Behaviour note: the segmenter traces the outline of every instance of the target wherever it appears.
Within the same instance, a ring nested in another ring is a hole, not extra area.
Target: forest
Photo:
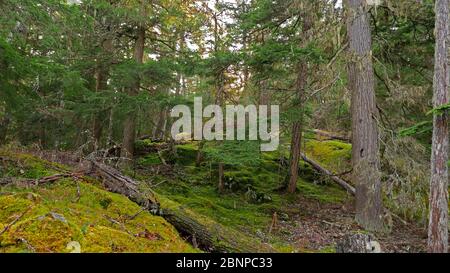
[[[0,0],[0,253],[447,253],[449,241],[448,168],[449,164],[450,0]]]

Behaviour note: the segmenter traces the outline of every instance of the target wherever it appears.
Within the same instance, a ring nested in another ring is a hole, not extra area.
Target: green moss
[[[140,158],[139,157],[138,164],[144,166],[159,165],[163,163],[162,162],[159,156],[155,153],[152,153],[147,155],[144,157]]]
[[[346,143],[338,141],[327,141],[307,140],[305,148],[306,154],[323,165],[324,167],[333,171],[338,172],[346,171],[351,169],[351,144]]]
[[[149,139],[145,139],[143,140],[139,140],[135,142],[135,149],[138,150],[144,150],[149,147],[153,147],[151,146],[155,144]]]
[[[176,146],[177,155],[176,162],[181,165],[193,165],[195,164],[198,150],[198,143],[193,142],[185,144]]]
[[[71,179],[62,179],[57,182],[32,188],[18,188],[14,186],[0,187],[0,230],[9,225],[9,229],[0,236],[0,252],[68,252],[67,244],[72,241],[80,243],[82,252],[199,252],[182,239],[174,228],[161,217],[152,215],[124,196],[108,192],[102,189],[97,181],[91,179],[77,182]],[[23,157],[15,156],[14,160],[20,160],[20,168],[32,170],[42,168],[43,172],[34,174],[51,174],[54,170],[43,169],[50,164],[30,156]]]
[[[205,164],[201,167],[194,167],[197,153],[197,142],[177,146],[178,162],[183,167],[173,176],[153,175],[149,177],[145,171],[138,170],[131,173],[136,179],[144,181],[151,180],[153,184],[157,184],[158,199],[164,208],[180,209],[203,224],[216,227],[219,233],[227,233],[232,238],[236,238],[236,244],[255,245],[255,251],[297,252],[302,250],[295,249],[283,239],[283,235],[275,233],[269,235],[268,231],[274,211],[289,218],[291,204],[297,200],[297,195],[285,195],[279,190],[287,171],[279,167],[280,153],[261,153],[261,163],[255,166],[225,166],[225,176],[228,187],[226,194],[218,194],[217,189],[217,166]],[[70,179],[63,179],[57,183],[29,190],[17,189],[2,189],[15,194],[2,196],[5,202],[0,202],[0,229],[31,205],[35,207],[20,222],[27,221],[36,227],[44,223],[49,226],[56,225],[60,231],[53,240],[57,243],[50,249],[42,249],[40,245],[26,229],[19,233],[39,251],[65,251],[65,243],[75,240],[80,243],[84,252],[187,252],[196,251],[178,236],[176,230],[162,218],[153,216],[144,211],[130,221],[129,216],[137,213],[141,209],[135,204],[122,196],[103,191],[98,181],[80,182],[79,186],[81,194],[78,201],[77,184]],[[320,185],[313,183],[319,176],[308,164],[301,163],[297,193],[309,199],[325,203],[342,203],[348,198],[346,192],[331,183]],[[345,161],[349,160],[349,146],[342,146],[333,142],[316,142],[308,144],[307,154],[321,163],[341,167],[333,164],[342,156]],[[0,252],[28,251],[27,245],[19,244],[14,234],[15,229],[11,229],[0,238]],[[252,201],[248,194],[249,188],[258,194],[270,196],[270,201],[264,203]],[[142,165],[158,164],[159,157],[153,153],[139,159]],[[53,218],[47,215],[52,212],[61,215],[67,220],[67,224],[54,222]],[[27,162],[25,168],[48,170],[53,173],[45,164],[30,167]],[[32,222],[44,215],[43,222]],[[141,186],[145,191],[146,184],[142,182]],[[16,223],[15,228],[20,227],[22,223]],[[275,247],[267,247],[263,241]],[[34,176],[44,173],[35,172]],[[16,204],[11,207],[6,204]],[[325,147],[320,146],[325,143]]]
[[[13,159],[14,163],[6,160],[6,166],[4,165],[0,168],[2,177],[17,177],[21,178],[34,179],[52,175],[60,172],[70,170],[65,166],[60,164],[47,161],[41,159],[32,155],[5,150],[0,150],[0,156],[2,156]]]
[[[233,191],[242,190],[246,190],[254,184],[256,180],[256,176],[250,172],[244,170],[242,171],[229,171],[225,172],[224,176],[225,186],[229,189]]]
[[[332,184],[328,185],[318,185],[308,182],[304,181],[303,179],[299,179],[297,184],[298,190],[301,194],[310,199],[316,200],[323,203],[342,203],[349,198],[348,194],[340,188]]]
[[[1,226],[5,226],[16,218],[28,208],[33,208],[0,237],[0,252],[9,252],[12,248],[3,246],[14,245],[20,239],[24,239],[38,252],[64,252],[68,242],[75,240],[80,243],[83,252],[191,252],[195,251],[191,246],[181,239],[173,227],[160,217],[154,216],[146,212],[142,212],[134,218],[130,217],[140,211],[139,206],[120,195],[110,193],[91,185],[83,183],[79,184],[81,195],[77,202],[77,189],[74,181],[64,180],[56,184],[37,188],[33,192],[33,196],[39,196],[32,201],[27,197],[30,193],[23,189],[10,188],[9,192],[13,190],[18,193],[0,197],[1,214],[0,218]],[[103,203],[107,200],[108,206]]]
[[[237,251],[244,249],[250,250],[253,252],[262,252],[275,251],[272,247],[263,243],[263,242],[248,230],[245,232],[245,227],[243,226],[235,225],[239,220],[247,227],[259,226],[257,222],[261,220],[252,212],[247,214],[245,218],[241,213],[237,213],[238,209],[233,207],[231,204],[226,205],[227,201],[217,204],[213,203],[206,198],[204,200],[198,199],[196,200],[200,202],[192,202],[188,204],[184,203],[179,203],[159,195],[160,202],[162,206],[170,210],[183,211],[183,213],[196,220],[203,225],[208,227],[213,237],[217,238],[219,246],[221,242],[225,244],[224,239],[227,239],[227,246],[234,245]],[[210,214],[215,211],[214,215]],[[216,220],[220,218],[220,222]]]
[[[155,190],[161,195],[161,200],[169,200],[175,208],[181,207],[193,215],[197,219],[225,227],[232,230],[248,240],[264,238],[268,243],[275,245],[276,251],[287,252],[295,252],[291,246],[285,242],[281,234],[268,235],[267,232],[272,220],[273,213],[276,212],[280,215],[288,215],[289,203],[297,201],[296,196],[286,195],[278,191],[286,174],[279,166],[280,153],[263,153],[261,164],[257,166],[225,166],[225,179],[227,190],[225,194],[218,194],[217,189],[217,167],[213,164],[211,168],[207,165],[196,167],[191,163],[183,168],[184,172],[181,176],[169,179]],[[320,185],[313,183],[319,176],[309,165],[302,162],[300,168],[300,178],[298,184],[298,193],[309,199],[325,203],[342,203],[349,197],[346,192],[330,183]],[[266,203],[256,202],[247,196],[249,187],[258,194],[270,196],[271,201]],[[193,152],[185,162],[195,161],[196,148],[188,144],[186,149]],[[169,206],[165,202],[164,206]]]
[[[312,182],[317,181],[323,178],[316,170],[314,170],[312,166],[308,164],[303,161],[300,161],[299,164],[299,177],[305,181],[309,181]]]
[[[330,246],[323,248],[318,252],[322,253],[336,253],[336,248],[333,244],[332,246]]]

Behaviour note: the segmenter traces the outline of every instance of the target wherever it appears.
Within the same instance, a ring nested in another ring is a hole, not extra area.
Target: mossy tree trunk
[[[356,221],[367,230],[375,231],[379,231],[383,230],[383,221],[382,214],[383,210],[381,194],[381,185],[379,167],[379,137],[377,121],[378,113],[376,106],[374,83],[374,76],[372,60],[371,39],[371,33],[367,9],[367,4],[365,0],[347,0],[347,32],[348,32],[350,60],[348,68],[349,76],[349,88],[352,93],[351,107],[352,117],[352,151],[353,181],[356,186]]]

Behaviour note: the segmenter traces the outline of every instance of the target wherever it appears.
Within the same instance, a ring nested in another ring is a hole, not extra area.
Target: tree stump
[[[346,235],[341,241],[339,241],[336,247],[336,252],[339,253],[380,253],[381,251],[380,244],[374,240],[373,236],[365,234],[355,234],[351,235]]]

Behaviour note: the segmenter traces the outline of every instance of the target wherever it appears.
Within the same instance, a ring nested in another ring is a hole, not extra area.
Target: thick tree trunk
[[[448,112],[436,114],[434,117],[434,125],[432,145],[431,171],[430,192],[430,208],[428,238],[428,251],[434,253],[439,253],[448,252],[448,155],[449,141]],[[435,70],[434,81],[434,96],[433,101],[434,107],[438,107],[448,103],[449,70],[448,69],[448,46],[449,24],[449,0],[436,0],[436,22],[435,26],[436,30]]]
[[[298,174],[299,168],[299,164],[301,145],[301,139],[302,135],[301,128],[301,122],[294,122],[292,131],[292,135],[290,151],[289,167],[288,172],[288,177],[286,178],[287,186],[287,193],[295,193],[297,186]]]
[[[127,159],[133,159],[134,153],[134,147],[136,131],[136,113],[137,112],[133,111],[128,114],[124,124],[123,139],[123,143],[121,151],[121,157]],[[137,38],[135,43],[134,56],[136,63],[141,64],[143,63],[143,59],[145,42],[145,29],[143,26],[139,26],[137,33]],[[137,77],[136,81],[135,86],[129,90],[129,95],[134,96],[138,94],[140,86],[140,81]]]
[[[153,135],[153,139],[159,139],[163,140],[162,136],[163,134],[163,129],[166,116],[166,110],[164,107],[164,111],[162,108],[160,112],[159,111],[158,120],[156,125],[154,128]]]
[[[170,110],[166,107],[163,112],[163,119],[162,126],[160,130],[160,133],[159,138],[163,140],[166,140],[167,132],[168,118],[170,114]]]
[[[125,160],[132,160],[134,156],[134,145],[135,139],[136,121],[135,112],[133,112],[128,114],[124,122],[123,135],[123,142],[121,152],[121,157]]]
[[[114,108],[111,108],[109,111],[108,125],[107,146],[107,147],[111,147],[113,143],[113,129],[114,119],[113,121],[114,113]]]
[[[349,70],[349,88],[352,92],[352,152],[353,180],[356,186],[356,221],[367,230],[376,231],[380,231],[384,229],[382,214],[383,210],[381,194],[381,187],[379,167],[379,147],[377,119],[378,113],[376,106],[371,45],[371,33],[365,0],[347,0],[348,22],[348,32],[350,57]]]

